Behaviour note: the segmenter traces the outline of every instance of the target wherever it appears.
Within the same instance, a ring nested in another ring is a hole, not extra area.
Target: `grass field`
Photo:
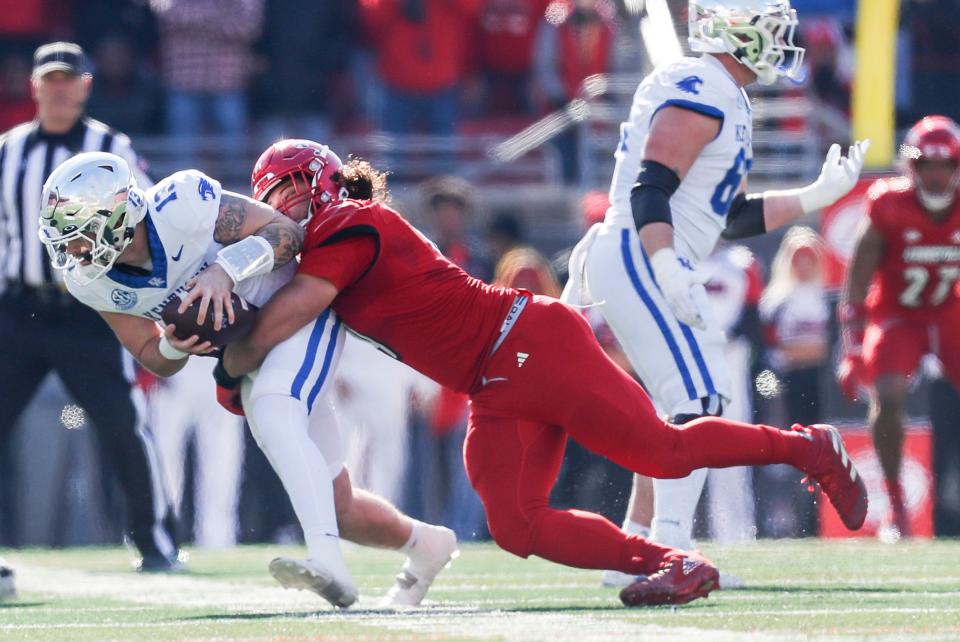
[[[597,572],[568,569],[535,559],[521,561],[488,545],[469,545],[432,588],[426,607],[402,612],[373,609],[402,562],[396,553],[352,549],[347,555],[363,592],[359,608],[336,612],[310,593],[281,590],[266,572],[267,561],[277,554],[302,555],[302,550],[276,547],[244,547],[228,551],[192,551],[189,574],[141,576],[130,571],[128,551],[120,549],[27,550],[2,552],[18,571],[19,598],[0,604],[0,640],[363,640],[486,640],[584,642],[595,640],[719,641],[866,640],[914,641],[960,640],[960,542],[913,543],[891,546],[865,542],[772,541],[735,549],[703,548],[714,561],[748,581],[745,589],[714,593],[712,597],[679,608],[623,609],[614,590],[599,588]]]

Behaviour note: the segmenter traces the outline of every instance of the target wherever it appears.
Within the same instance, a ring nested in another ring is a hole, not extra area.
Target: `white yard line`
[[[498,638],[513,642],[590,642],[614,639],[648,639],[660,642],[686,642],[692,638],[722,642],[793,642],[853,640],[859,636],[813,637],[782,632],[756,633],[654,625],[640,620],[650,617],[651,611],[614,610],[607,613],[570,613],[509,611],[510,606],[523,607],[522,601],[506,599],[486,600],[454,605],[439,605],[399,612],[371,609],[335,611],[311,593],[290,591],[254,581],[214,579],[187,575],[138,575],[131,573],[98,573],[40,566],[21,566],[18,573],[21,590],[26,593],[110,598],[142,605],[127,608],[134,610],[153,605],[187,608],[218,608],[240,613],[276,613],[279,619],[316,622],[346,622],[436,638],[447,636],[483,640]],[[0,624],[0,631],[55,629],[137,629],[208,626],[210,622],[196,619],[158,622],[26,624]],[[907,608],[875,606],[856,610],[863,613],[932,614],[953,611],[949,607]],[[750,609],[749,615],[798,616],[830,614],[829,609],[765,609]],[[553,603],[617,603],[615,590],[608,596],[551,598]],[[717,615],[708,609],[683,609],[675,614],[687,622]],[[246,618],[227,616],[218,623],[250,622]],[[104,612],[128,610],[124,607],[101,607]],[[460,593],[465,587],[451,586],[440,589]],[[528,584],[517,588],[550,588],[539,584]],[[737,600],[750,598],[745,592],[736,596]],[[897,637],[871,639],[893,642]],[[373,604],[377,597],[366,597]],[[574,589],[578,585],[561,585]],[[656,614],[670,613],[663,609]],[[929,593],[937,597],[945,594]]]

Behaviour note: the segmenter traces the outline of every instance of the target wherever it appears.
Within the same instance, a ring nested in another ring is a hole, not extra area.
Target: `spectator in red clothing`
[[[534,42],[540,23],[544,21],[545,10],[552,0],[487,0],[480,16],[477,40],[477,60],[484,81],[485,111],[490,115],[530,113],[533,109],[529,99],[529,88],[532,74]]]
[[[375,52],[378,73],[385,86],[382,117],[380,127],[388,133],[405,134],[420,130],[430,134],[451,135],[455,133],[458,120],[458,86],[464,78],[470,36],[483,0],[360,0],[361,17]]]
[[[590,76],[608,72],[612,63],[615,38],[615,13],[607,0],[554,0],[546,9],[545,20],[541,25],[537,35],[534,53],[533,101],[544,111],[556,110],[578,95],[583,81]],[[572,129],[553,139],[562,156],[564,180],[569,183],[574,182],[578,176],[576,135]]]
[[[68,0],[0,0],[0,37],[6,43],[13,39],[28,41],[39,39],[52,40],[60,36],[65,37],[70,33],[72,3]]]
[[[535,76],[533,89],[536,102],[544,110],[555,109],[577,96],[583,81],[590,76],[607,72],[611,66],[616,29],[613,9],[606,0],[554,0],[546,9],[545,20],[538,31],[534,53]]]

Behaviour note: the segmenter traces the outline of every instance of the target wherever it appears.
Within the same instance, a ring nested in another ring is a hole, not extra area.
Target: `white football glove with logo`
[[[705,282],[706,278],[683,264],[672,248],[663,248],[656,252],[650,259],[657,282],[663,295],[675,317],[682,323],[702,330],[706,330],[706,324],[699,306],[694,297],[693,290],[694,286]]]
[[[870,139],[857,142],[850,146],[846,157],[841,156],[841,146],[835,143],[829,149],[819,177],[811,185],[795,190],[804,213],[816,211],[832,204],[844,196],[856,185],[863,167],[865,155],[870,146]]]

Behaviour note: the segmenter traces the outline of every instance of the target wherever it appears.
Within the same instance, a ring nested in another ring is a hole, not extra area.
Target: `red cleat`
[[[815,424],[806,428],[795,423],[793,430],[804,433],[814,443],[810,463],[803,470],[819,484],[835,508],[845,526],[850,530],[858,530],[863,524],[867,515],[868,501],[867,491],[861,476],[856,469],[845,448],[839,433],[835,427],[824,424]]]
[[[675,551],[667,555],[657,572],[634,582],[621,591],[620,598],[625,606],[647,606],[684,604],[696,599],[708,596],[710,592],[719,588],[719,570],[697,552]]]

